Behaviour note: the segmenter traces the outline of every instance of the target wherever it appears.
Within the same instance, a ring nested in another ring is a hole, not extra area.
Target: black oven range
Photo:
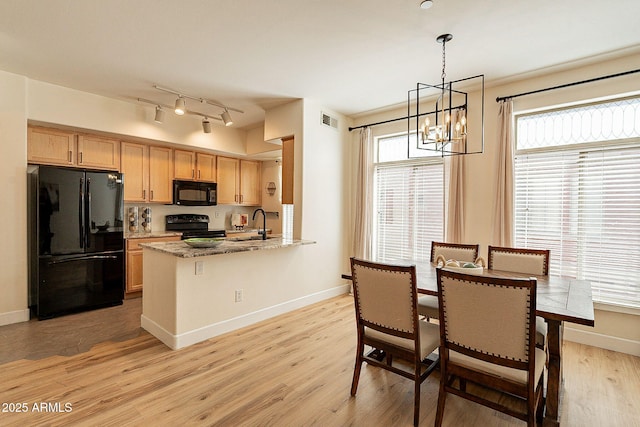
[[[176,214],[174,215],[167,215],[165,218],[165,229],[168,231],[178,231],[182,232],[182,239],[193,238],[203,238],[226,237],[226,233],[225,230],[208,230],[209,220],[209,216],[202,214]]]

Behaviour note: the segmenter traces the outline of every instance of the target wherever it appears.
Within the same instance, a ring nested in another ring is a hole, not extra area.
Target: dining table
[[[536,305],[536,315],[543,318],[547,325],[547,338],[548,360],[547,383],[545,402],[545,414],[542,426],[559,426],[560,412],[560,401],[563,380],[562,355],[563,332],[565,322],[590,326],[594,326],[594,311],[591,286],[589,281],[563,276],[543,276],[488,269],[484,268],[481,273],[473,273],[480,275],[492,277],[515,278],[526,278],[533,277],[537,278]],[[411,261],[404,260],[392,262],[393,264],[416,265],[417,287],[419,293],[438,296],[437,271],[438,265],[427,261]],[[343,275],[343,278],[351,279],[350,275]]]

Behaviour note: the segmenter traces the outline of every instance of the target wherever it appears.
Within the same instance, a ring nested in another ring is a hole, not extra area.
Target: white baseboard
[[[350,292],[350,284],[344,284],[336,287],[282,303],[253,312],[177,335],[173,335],[157,324],[143,315],[141,317],[141,326],[173,350],[176,350],[253,324],[333,297]]]
[[[0,326],[23,322],[30,320],[30,309],[25,309],[23,310],[18,310],[4,313],[0,313]]]
[[[601,348],[628,354],[640,357],[640,341],[629,340],[624,338],[615,337],[577,329],[572,329],[565,323],[564,334],[564,339],[570,341]]]
[[[155,322],[146,317],[142,313],[141,318],[141,327],[153,335],[170,348],[174,350],[178,349],[177,344],[177,337],[167,331]]]

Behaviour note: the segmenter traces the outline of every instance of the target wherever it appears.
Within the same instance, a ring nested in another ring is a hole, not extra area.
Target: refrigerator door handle
[[[80,178],[79,206],[78,218],[79,228],[79,232],[80,248],[84,248],[85,238],[85,233],[84,235],[85,230],[84,207],[84,201],[85,203],[84,194],[84,178]]]
[[[118,258],[116,255],[91,255],[93,256],[80,257],[60,259],[60,260],[50,261],[46,264],[51,265],[61,264],[65,263],[78,261],[95,260],[114,260]]]
[[[90,231],[91,211],[91,206],[92,202],[91,197],[91,188],[90,190],[91,179],[87,177],[86,187],[87,199],[85,207],[86,207],[85,227],[86,227],[85,243],[87,250],[90,246]]]

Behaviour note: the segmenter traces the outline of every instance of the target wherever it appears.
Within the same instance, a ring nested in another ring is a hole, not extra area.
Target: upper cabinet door
[[[218,156],[217,161],[217,170],[216,177],[217,187],[217,200],[218,204],[240,204],[239,184],[238,180],[239,176],[239,159]]]
[[[119,170],[120,162],[120,144],[118,140],[111,139],[90,135],[79,135],[78,140],[78,146],[77,165],[82,167],[91,168],[111,170]]]
[[[240,184],[241,204],[246,205],[261,205],[262,201],[261,182],[261,162],[256,161],[240,160]]]
[[[149,146],[149,202],[154,203],[163,203],[168,204],[172,203],[173,158],[172,149],[164,147]]]
[[[196,179],[195,168],[195,153],[191,151],[177,150],[177,148],[174,152],[174,178],[177,179],[191,180]]]
[[[149,150],[149,145],[125,142],[121,142],[121,170],[124,176],[124,200],[128,202],[145,202],[149,201]]]
[[[75,148],[76,134],[54,129],[35,127],[29,126],[28,131],[27,158],[29,163],[56,165],[69,166],[74,165],[75,157]]]
[[[197,169],[196,179],[200,181],[212,182],[216,182],[216,156],[204,153],[196,153],[196,171]]]

